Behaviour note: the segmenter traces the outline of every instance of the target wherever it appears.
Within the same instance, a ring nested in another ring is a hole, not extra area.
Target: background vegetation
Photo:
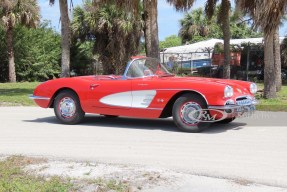
[[[276,98],[276,94],[281,88],[281,69],[279,35],[278,31],[287,7],[287,2],[283,0],[270,1],[266,0],[259,1],[251,0],[223,0],[219,1],[207,0],[204,9],[191,10],[181,21],[180,37],[172,36],[159,43],[158,37],[157,10],[157,0],[121,0],[117,1],[111,0],[87,0],[83,2],[83,6],[73,10],[73,19],[70,23],[68,15],[69,5],[66,0],[60,0],[61,24],[61,35],[50,28],[48,22],[39,23],[39,7],[36,0],[0,0],[0,65],[1,69],[0,82],[16,82],[16,75],[19,81],[42,81],[58,77],[67,77],[74,74],[81,75],[96,73],[98,61],[102,63],[103,69],[105,74],[111,73],[118,74],[122,72],[125,64],[131,55],[136,55],[144,47],[146,56],[159,57],[159,50],[171,46],[179,45],[180,40],[184,43],[194,42],[209,38],[224,38],[224,54],[223,77],[230,78],[230,38],[239,38],[256,37],[261,35],[252,29],[260,30],[264,36],[264,47],[265,51],[264,58],[264,82],[265,86],[264,93],[264,98]],[[179,11],[191,9],[195,1],[191,0],[184,1],[180,0],[166,0]],[[251,19],[253,28],[243,20],[247,17]],[[231,5],[233,1],[236,5],[236,12],[233,11]],[[25,27],[37,27],[36,29],[29,29]],[[49,0],[52,5],[56,0]],[[140,41],[144,36],[144,44]],[[285,56],[282,61],[286,61]],[[282,48],[287,47],[283,44]],[[281,53],[286,53],[286,50]]]

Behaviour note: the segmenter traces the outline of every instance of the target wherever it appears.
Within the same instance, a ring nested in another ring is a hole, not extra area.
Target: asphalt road
[[[90,160],[103,162],[158,166],[177,170],[188,173],[199,175],[239,180],[273,186],[287,187],[287,113],[279,112],[258,112],[251,118],[241,118],[228,125],[213,125],[202,133],[197,134],[178,132],[171,119],[155,120],[120,118],[111,119],[93,115],[88,115],[82,124],[72,126],[59,124],[55,118],[52,109],[43,109],[35,107],[0,107],[0,154],[11,155],[19,154],[79,160]]]

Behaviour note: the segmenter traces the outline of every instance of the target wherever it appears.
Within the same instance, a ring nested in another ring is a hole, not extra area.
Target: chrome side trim
[[[146,108],[143,109],[149,110],[163,110],[163,108]],[[142,109],[144,108],[136,108],[137,109]]]
[[[108,104],[104,104],[107,106],[111,107],[115,108],[114,107],[118,108],[127,109],[127,110],[131,109],[135,109],[150,110],[163,110],[163,108],[146,108],[136,107],[132,107],[118,106]],[[103,108],[108,108],[106,107],[100,107]]]
[[[29,99],[31,99],[36,100],[34,99],[43,100],[50,100],[50,98],[46,97],[39,96],[31,95],[30,94]]]

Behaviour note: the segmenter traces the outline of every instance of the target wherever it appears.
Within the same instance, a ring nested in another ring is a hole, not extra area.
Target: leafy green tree
[[[39,29],[28,29],[25,27],[21,27],[17,28],[17,32],[15,35],[15,50],[17,50],[15,57],[15,61],[17,68],[16,72],[19,78],[19,81],[43,81],[54,78],[59,76],[60,70],[60,52],[61,54],[60,45],[60,35],[48,27],[48,23],[47,22],[40,24]]]
[[[164,41],[160,41],[160,48],[162,51],[162,49],[171,47],[180,46],[181,44],[181,38],[175,35],[170,35],[172,36],[166,37]]]
[[[217,21],[219,9],[219,7],[211,19],[209,20],[206,15],[202,8],[198,8],[189,13],[186,14],[183,19],[180,20],[181,28],[179,34],[182,39],[182,44],[188,43],[192,43],[212,38],[216,38],[223,39],[223,33]],[[251,28],[246,22],[242,22],[239,20],[240,16],[240,13],[232,11],[231,13],[230,22],[231,37],[232,39],[260,37],[262,33],[259,33]]]
[[[91,3],[88,1],[84,4],[84,9],[79,7],[75,8],[73,15],[72,29],[75,36],[82,40],[95,40],[94,48],[94,52],[99,55],[99,59],[102,63],[104,72],[106,74],[112,74],[110,73],[120,74],[124,71],[127,60],[133,55],[137,54],[139,50],[140,40],[142,33],[141,33],[143,24],[140,16],[134,16],[127,12],[120,9],[114,4],[107,4],[94,9]]]
[[[94,69],[93,63],[95,62],[93,54],[93,42],[91,41],[87,41],[81,42],[74,39],[71,44],[71,72],[74,72],[76,76],[77,75],[90,75],[94,73],[93,69]]]
[[[14,29],[18,24],[20,25],[24,25],[28,27],[36,27],[39,20],[39,7],[36,0],[16,0],[12,1],[4,0],[0,0],[0,23],[3,27],[5,30],[6,34],[8,54],[9,68],[9,81],[12,82],[16,82],[15,61],[14,55],[13,40],[13,34]]]
[[[54,78],[59,76],[60,72],[60,60],[61,56],[60,43],[60,35],[51,28],[49,26],[49,22],[42,22],[37,29],[29,29],[23,26],[19,25],[15,28],[13,36],[14,38],[13,45],[15,52],[15,61],[17,80],[20,81],[43,81]],[[0,82],[6,82],[8,78],[5,72],[8,71],[8,67],[7,52],[2,50],[7,50],[6,47],[5,35],[3,30],[0,30],[0,46],[1,50],[0,54],[0,67],[3,71],[3,73],[1,69],[0,78]]]
[[[3,29],[0,24],[0,70],[0,82],[7,82],[8,80],[8,72],[9,74],[8,67],[8,58],[6,42],[6,35],[4,29]]]

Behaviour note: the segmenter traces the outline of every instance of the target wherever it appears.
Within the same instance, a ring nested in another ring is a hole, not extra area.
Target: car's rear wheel
[[[207,105],[203,98],[200,96],[196,94],[184,94],[175,101],[172,111],[173,119],[178,128],[182,131],[195,133],[196,132],[200,132],[209,125],[209,123],[203,122],[201,121],[202,117],[202,113],[207,110]]]
[[[78,96],[72,91],[68,90],[67,90],[60,92],[56,97],[54,103],[54,111],[57,118],[61,122],[65,124],[76,124],[82,121],[84,117],[85,113],[82,109],[80,103]]]

